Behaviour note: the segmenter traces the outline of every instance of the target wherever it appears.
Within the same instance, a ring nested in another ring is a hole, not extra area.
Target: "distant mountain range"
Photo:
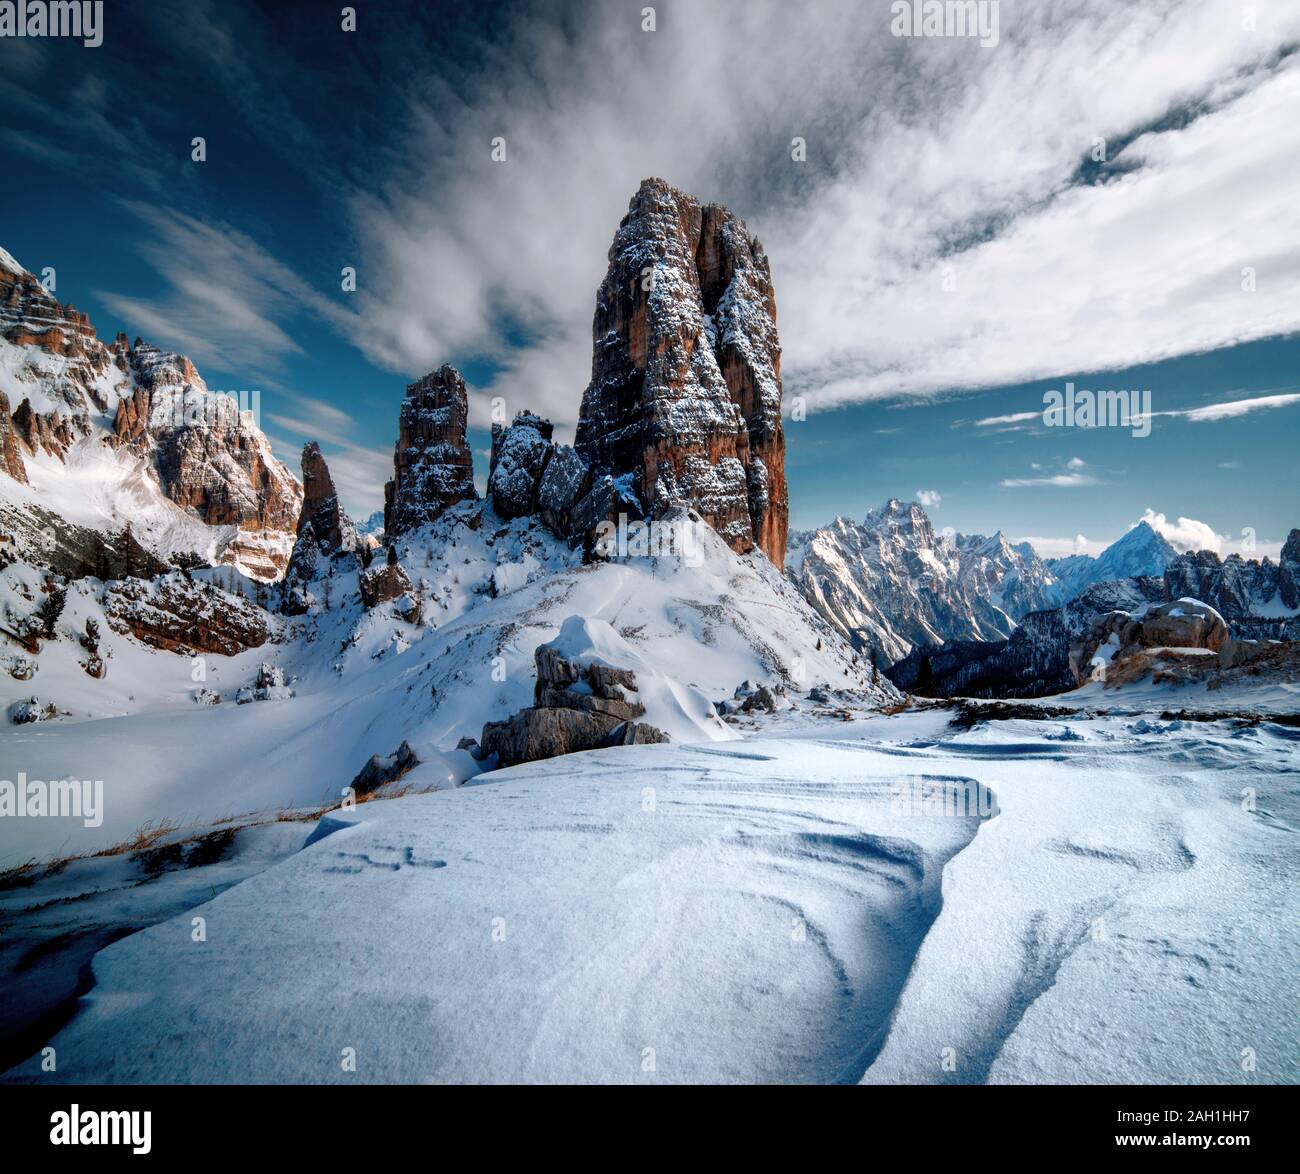
[[[1097,557],[1082,554],[1047,560],[1046,565],[1061,588],[1062,602],[1075,598],[1090,584],[1144,576],[1160,576],[1178,553],[1172,545],[1143,520],[1108,547]]]
[[[1246,560],[1235,554],[1223,560],[1211,550],[1173,555],[1160,575],[1125,576],[1088,584],[1078,595],[1058,607],[1026,614],[1008,639],[992,641],[956,639],[937,646],[920,646],[888,669],[886,676],[901,688],[939,696],[1032,697],[1065,691],[1077,685],[1070,664],[1070,647],[1101,617],[1113,611],[1139,613],[1152,606],[1184,599],[1197,599],[1219,612],[1233,638],[1247,641],[1300,640],[1300,529],[1292,529],[1276,563],[1269,559]],[[1093,562],[1103,564],[1108,554],[1137,533],[1141,525]],[[1125,554],[1133,555],[1143,544],[1131,542]],[[1124,564],[1119,559],[1108,564],[1114,568]]]
[[[1011,544],[1000,531],[992,536],[937,533],[921,505],[892,499],[857,523],[841,516],[828,527],[791,535],[786,571],[815,608],[855,647],[873,652],[881,665],[899,661],[916,647],[956,640],[988,641],[1008,638],[1024,615],[1060,606],[1081,594],[1091,584],[1144,576],[1161,576],[1178,552],[1146,522],[1140,523],[1095,558],[1083,554],[1043,561],[1028,543]]]

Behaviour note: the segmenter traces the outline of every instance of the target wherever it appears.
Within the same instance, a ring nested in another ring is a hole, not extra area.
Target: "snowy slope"
[[[198,907],[102,950],[79,1014],[52,1041],[61,1060],[55,1077],[26,1062],[8,1078],[77,1081],[860,1081],[968,1082],[1028,1080],[1171,1082],[1299,1082],[1292,1029],[1300,966],[1292,926],[1298,912],[1296,743],[1289,730],[1108,720],[991,724],[955,734],[933,710],[718,746],[652,746],[577,755],[491,774],[462,789],[374,804],[325,819],[312,846]],[[926,807],[941,786],[991,789],[996,804],[955,818]],[[205,918],[206,942],[192,941],[192,916]],[[1257,810],[1242,807],[1241,787],[1255,788]],[[1242,1071],[1244,1047],[1253,1049],[1258,1071]],[[355,1049],[356,1072],[344,1071],[345,1049]]]
[[[4,829],[0,868],[38,857],[103,848],[130,836],[142,822],[164,818],[190,825],[255,811],[335,802],[372,754],[388,755],[405,739],[429,767],[423,785],[448,785],[476,773],[478,764],[456,746],[462,737],[478,738],[483,725],[533,703],[535,646],[555,637],[570,616],[604,620],[635,653],[653,689],[679,706],[729,698],[743,681],[782,683],[797,693],[825,684],[889,702],[898,696],[887,683],[873,691],[865,667],[762,555],[736,556],[707,524],[693,523],[699,557],[636,558],[582,567],[575,553],[523,518],[505,524],[467,504],[402,540],[402,558],[425,600],[420,624],[405,623],[388,603],[366,612],[359,603],[355,570],[310,585],[320,599],[309,615],[293,620],[271,617],[271,640],[236,657],[204,656],[200,682],[189,656],[149,649],[109,628],[93,578],[72,585],[58,640],[45,644],[35,659],[7,645],[5,655],[38,661],[30,681],[0,673],[0,705],[34,697],[69,712],[53,721],[6,729],[6,769],[40,779],[103,778],[107,799],[104,823],[94,830],[59,819],[21,821]],[[19,564],[0,573],[0,600],[15,617],[32,613],[39,598],[40,574]],[[264,661],[282,669],[295,697],[233,705],[238,688],[250,684]],[[103,681],[86,676],[75,637],[89,616],[101,624],[109,667]],[[727,738],[730,731],[714,722],[697,720],[699,737]],[[223,586],[240,587],[236,572],[225,569],[208,574]],[[219,705],[195,704],[200,687],[221,694]]]

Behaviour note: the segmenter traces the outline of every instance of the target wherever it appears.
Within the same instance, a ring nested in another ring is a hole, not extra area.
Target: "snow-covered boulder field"
[[[947,711],[929,710],[718,744],[636,746],[534,762],[452,789],[329,814],[303,849],[209,900],[101,950],[93,960],[94,985],[52,1044],[59,1058],[56,1074],[29,1060],[7,1074],[8,1081],[282,1082],[479,1081],[1298,1082],[1293,1010],[1300,991],[1300,952],[1291,929],[1299,912],[1295,731],[1279,725],[1162,722],[1118,717],[949,726]]]

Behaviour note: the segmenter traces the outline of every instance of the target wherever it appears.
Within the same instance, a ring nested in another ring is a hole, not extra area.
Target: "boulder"
[[[652,725],[637,721],[646,711],[637,698],[636,674],[629,670],[592,661],[570,659],[551,644],[541,644],[534,653],[537,672],[533,705],[502,721],[485,723],[479,743],[481,756],[494,755],[503,766],[608,746],[642,744],[668,741],[667,735]]]
[[[359,586],[363,605],[369,610],[381,603],[396,600],[405,595],[414,594],[414,588],[406,573],[398,563],[391,563],[369,567],[359,575]]]
[[[407,741],[403,740],[395,752],[387,756],[373,755],[351,783],[352,789],[357,796],[364,796],[372,793],[381,787],[402,777],[421,762]]]
[[[358,541],[354,525],[342,507],[330,471],[317,443],[313,442],[305,446],[302,454],[303,500],[297,523],[296,538],[289,564],[288,579],[306,581],[311,578],[320,558],[341,558],[350,561],[354,559]],[[287,606],[298,606],[301,600],[289,598],[291,587],[284,600]],[[300,610],[287,614],[303,614]]]
[[[205,652],[231,656],[266,643],[269,636],[266,612],[239,595],[223,592],[214,587],[175,575],[150,581],[130,578],[108,584],[104,592],[104,612],[110,628],[120,634],[128,633],[149,646],[187,656]]]

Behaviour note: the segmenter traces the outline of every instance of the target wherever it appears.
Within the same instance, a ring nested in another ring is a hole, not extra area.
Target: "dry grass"
[[[180,830],[180,825],[168,818],[142,823],[130,837],[118,843],[98,850],[66,855],[41,863],[35,857],[19,865],[0,871],[0,890],[26,886],[59,872],[75,861],[147,852],[157,847],[159,842]],[[204,825],[201,829],[174,842],[178,847],[193,843],[210,834],[212,828],[239,823],[240,828],[287,822],[316,822],[328,813],[341,808],[336,802],[312,807],[282,809],[272,813],[249,813],[243,816],[228,816]],[[358,805],[381,799],[385,800],[401,798],[411,793],[411,785],[389,790],[382,794],[374,792],[356,796],[354,803]]]

